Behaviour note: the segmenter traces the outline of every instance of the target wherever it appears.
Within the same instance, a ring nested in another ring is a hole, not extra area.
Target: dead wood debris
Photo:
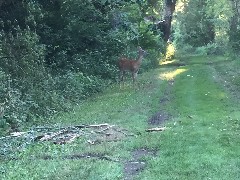
[[[144,130],[147,132],[162,131],[166,130],[166,127],[157,127],[148,129]]]
[[[104,124],[84,125],[76,125],[64,127],[36,127],[32,129],[30,130],[32,131],[20,132],[15,132],[10,134],[9,136],[1,137],[0,140],[4,140],[16,138],[26,139],[26,141],[30,139],[33,142],[41,141],[39,142],[48,141],[49,141],[55,144],[63,144],[70,143],[77,139],[77,138],[81,137],[86,140],[85,141],[92,145],[102,143],[100,142],[107,141],[115,141],[120,140],[125,137],[128,136],[133,136],[127,130],[116,126],[105,123]]]

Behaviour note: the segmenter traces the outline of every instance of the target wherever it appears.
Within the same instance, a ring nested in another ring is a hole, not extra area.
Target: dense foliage
[[[223,54],[231,50],[235,49],[240,46],[239,38],[235,38],[239,36],[239,18],[238,16],[240,8],[239,9],[240,5],[237,0],[186,0],[188,1],[179,0],[176,15],[174,26],[174,33],[175,43],[177,47],[185,52],[189,53],[206,54]]]
[[[155,67],[157,64],[157,57],[164,46],[160,33],[155,33],[149,28],[149,24],[144,21],[144,15],[153,9],[153,5],[149,7],[145,1],[135,1],[61,0],[27,0],[25,1],[6,1],[1,4],[0,23],[1,30],[0,43],[0,79],[1,83],[0,96],[1,109],[0,126],[5,127],[9,126],[14,130],[27,121],[31,122],[38,117],[48,117],[53,114],[60,111],[71,109],[72,105],[80,103],[80,101],[94,93],[99,92],[111,83],[116,81],[118,76],[118,70],[116,64],[117,60],[121,54],[126,54],[133,58],[136,57],[137,46],[141,45],[145,50],[149,51],[149,55],[142,67],[146,69]],[[154,5],[159,4],[155,1]]]

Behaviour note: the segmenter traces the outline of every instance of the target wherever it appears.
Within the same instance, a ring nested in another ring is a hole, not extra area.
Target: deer
[[[125,57],[121,57],[118,62],[120,72],[119,79],[120,79],[119,83],[121,87],[121,83],[122,81],[124,86],[124,80],[125,72],[128,71],[132,74],[133,85],[135,86],[135,82],[137,75],[138,72],[144,56],[146,53],[147,52],[140,47],[138,47],[138,56],[136,60],[133,60]]]

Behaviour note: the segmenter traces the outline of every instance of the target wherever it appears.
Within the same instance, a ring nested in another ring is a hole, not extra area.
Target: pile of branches
[[[8,136],[2,137],[0,139],[0,155],[4,155],[21,150],[30,144],[38,142],[49,142],[60,145],[73,142],[78,138],[82,138],[88,143],[92,145],[98,144],[104,141],[117,141],[122,139],[127,136],[134,136],[125,129],[112,125],[106,124],[88,125],[77,125],[65,127],[37,127],[33,128],[29,131],[21,132],[16,132],[12,133]]]

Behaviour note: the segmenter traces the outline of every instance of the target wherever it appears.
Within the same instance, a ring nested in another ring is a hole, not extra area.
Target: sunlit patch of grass
[[[174,62],[170,60],[174,59],[175,53],[175,49],[174,45],[170,42],[167,44],[165,58],[163,54],[162,57],[159,58],[159,65],[163,65],[168,64]]]
[[[160,61],[160,63],[158,64],[163,65],[171,64],[177,61],[175,60],[169,60],[167,61]]]
[[[174,79],[174,78],[182,73],[186,72],[188,70],[184,68],[180,68],[172,71],[166,72],[160,74],[159,78],[163,80],[170,80]]]
[[[166,54],[166,60],[172,59],[174,57],[175,53],[175,48],[173,44],[172,43],[168,43],[167,45]]]

